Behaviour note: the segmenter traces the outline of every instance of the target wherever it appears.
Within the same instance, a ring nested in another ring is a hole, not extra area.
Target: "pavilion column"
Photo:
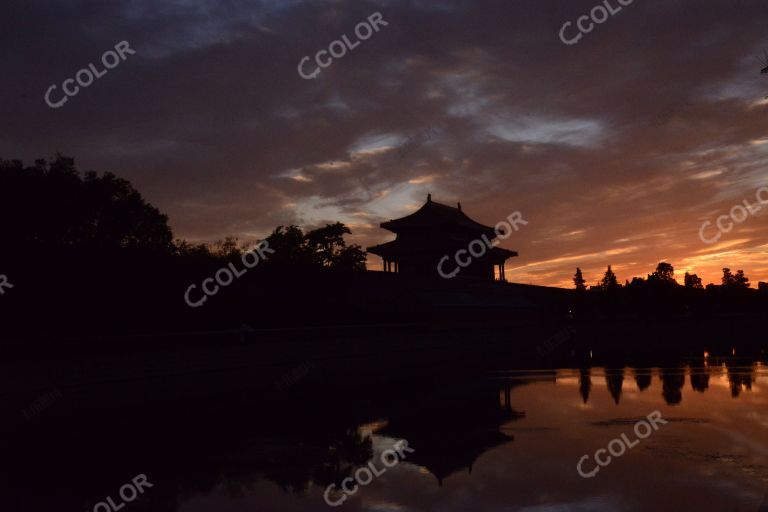
[[[383,271],[386,272],[387,272],[387,260],[385,259],[383,259]]]

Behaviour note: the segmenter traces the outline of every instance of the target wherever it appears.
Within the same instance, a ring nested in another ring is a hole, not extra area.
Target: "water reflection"
[[[709,367],[700,367],[691,369],[690,378],[692,389],[699,392],[704,393],[708,389],[709,385],[710,375],[710,371]]]
[[[636,384],[639,390],[643,391],[648,388],[651,384],[651,369],[647,368],[638,368],[634,370]]]
[[[588,402],[590,392],[592,387],[591,378],[591,372],[590,368],[580,368],[579,383],[579,389],[584,405]]]
[[[432,398],[417,408],[407,409],[390,417],[386,426],[378,431],[378,435],[407,440],[410,446],[419,448],[408,459],[435,477],[439,486],[450,475],[465,470],[471,474],[474,461],[487,451],[512,441],[514,437],[500,431],[501,426],[526,416],[511,407],[511,388],[521,383],[506,381],[501,386],[501,390],[491,382],[475,387],[472,393],[444,394]],[[437,421],[439,428],[434,428]]]
[[[757,510],[768,486],[768,417],[763,386],[767,374],[761,362],[736,359],[670,362],[655,366],[612,364],[574,369],[512,370],[392,376],[379,380],[368,376],[353,380],[331,375],[280,394],[261,390],[206,397],[194,390],[187,399],[160,400],[157,388],[137,389],[63,390],[67,400],[51,409],[50,415],[22,425],[3,437],[4,479],[0,489],[10,510],[88,510],[134,474],[146,473],[155,485],[144,501],[133,502],[130,509],[199,512],[227,510],[325,510],[321,492],[377,458],[396,440],[405,439],[416,452],[344,503],[347,510],[456,510],[455,503],[471,503],[473,510],[561,508],[565,510],[674,510]],[[574,469],[579,457],[605,445],[637,419],[659,408],[670,423],[590,481],[580,478]],[[660,461],[677,477],[670,492],[656,492],[670,482],[655,469]]]
[[[616,404],[618,404],[621,397],[623,381],[624,381],[624,372],[622,368],[609,368],[605,370],[605,379],[610,394]]]
[[[660,370],[660,378],[662,382],[662,395],[665,401],[669,405],[676,405],[681,403],[682,399],[682,391],[685,381],[685,374],[683,369],[679,368],[665,368]]]

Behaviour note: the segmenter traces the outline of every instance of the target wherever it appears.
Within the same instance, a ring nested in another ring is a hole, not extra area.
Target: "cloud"
[[[461,202],[466,213],[489,225],[520,209],[530,225],[503,244],[519,252],[512,278],[542,284],[566,283],[579,263],[591,277],[608,265],[644,276],[662,257],[695,265],[703,249],[697,233],[701,220],[729,208],[763,184],[768,156],[765,135],[768,83],[755,58],[763,53],[765,6],[758,3],[731,4],[681,2],[635,3],[571,47],[560,43],[558,29],[593,6],[589,1],[518,3],[504,0],[431,2],[419,1],[176,0],[159,6],[146,0],[30,2],[9,4],[0,25],[0,41],[7,49],[3,67],[9,79],[0,83],[3,122],[0,131],[0,157],[30,160],[60,151],[76,157],[84,168],[114,172],[131,180],[153,204],[169,214],[176,235],[197,239],[264,236],[278,224],[359,220],[361,211],[370,215],[354,238],[364,245],[383,242],[392,235],[371,225],[413,211],[431,191],[436,201]],[[42,101],[46,88],[73,75],[123,39],[138,53],[56,111]],[[390,24],[312,80],[301,80],[296,70],[300,58],[313,55],[377,10]],[[745,250],[765,244],[768,227],[755,220],[730,239],[744,241],[722,258],[766,281],[764,254]],[[618,240],[631,240],[632,253],[615,253]],[[716,280],[716,270],[707,264],[703,277]]]

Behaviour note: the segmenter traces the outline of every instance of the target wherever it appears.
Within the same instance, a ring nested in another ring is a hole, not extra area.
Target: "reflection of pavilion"
[[[436,477],[440,487],[445,478],[466,469],[471,473],[473,465],[479,457],[488,451],[512,441],[513,437],[499,431],[502,424],[522,418],[524,414],[513,410],[509,404],[509,386],[505,387],[501,404],[499,398],[500,393],[497,387],[486,386],[477,392],[448,396],[441,400],[431,400],[406,414],[390,418],[388,425],[376,434],[405,439],[414,452],[408,455],[408,461],[425,468]]]

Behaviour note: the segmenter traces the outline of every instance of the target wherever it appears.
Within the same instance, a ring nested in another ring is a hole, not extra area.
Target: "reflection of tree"
[[[649,387],[651,383],[651,370],[647,368],[636,368],[634,371],[636,383],[639,390],[643,391]]]
[[[590,394],[591,388],[591,374],[589,368],[580,368],[579,383],[579,390],[583,400],[583,403],[587,403]]]
[[[738,397],[743,390],[747,390],[751,391],[753,377],[751,369],[735,367],[728,369],[727,374],[731,390],[731,394],[734,398]]]
[[[682,388],[684,385],[685,379],[685,375],[682,369],[678,368],[671,369],[660,369],[660,377],[663,385],[662,394],[665,401],[668,405],[676,405],[681,403],[682,399]]]
[[[695,368],[691,368],[690,379],[692,388],[696,391],[703,393],[708,389],[709,382],[710,376],[710,371],[708,367],[697,367]]]
[[[624,372],[623,368],[619,369],[613,368],[615,369],[606,369],[605,374],[606,383],[610,394],[613,398],[615,403],[618,404],[621,396],[624,377]]]

